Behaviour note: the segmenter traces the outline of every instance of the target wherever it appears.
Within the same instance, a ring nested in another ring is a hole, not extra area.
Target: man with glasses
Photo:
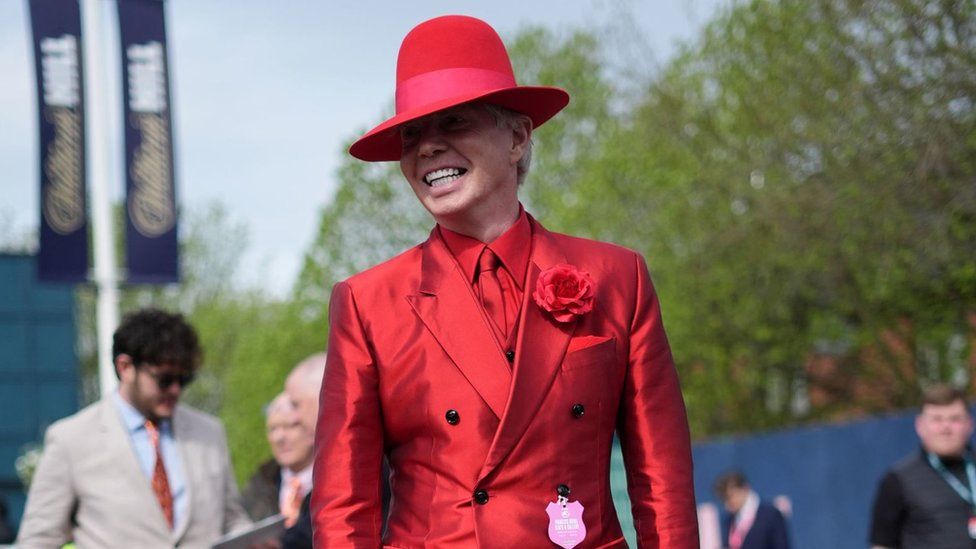
[[[183,390],[193,379],[202,359],[196,331],[179,315],[146,308],[126,316],[113,336],[113,354],[119,389],[72,416],[56,422],[46,431],[44,452],[30,488],[17,547],[59,547],[72,539],[78,547],[206,547],[226,532],[246,528],[250,523],[241,505],[232,472],[224,430],[218,419],[178,403]]]

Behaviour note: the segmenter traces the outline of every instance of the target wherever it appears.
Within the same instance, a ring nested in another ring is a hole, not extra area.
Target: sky
[[[303,254],[314,238],[322,209],[329,204],[335,189],[337,168],[346,154],[343,145],[382,120],[392,107],[396,54],[403,36],[417,23],[439,15],[458,13],[483,18],[507,38],[528,24],[555,29],[614,27],[623,19],[640,33],[648,46],[638,54],[651,67],[669,59],[679,41],[690,40],[726,1],[720,0],[416,0],[412,2],[315,0],[167,0],[166,7],[178,201],[182,210],[202,211],[214,202],[222,205],[233,222],[248,226],[249,250],[241,259],[239,284],[258,287],[285,298],[300,270]],[[39,219],[36,103],[27,0],[0,0],[0,230],[23,235],[36,228]],[[117,27],[114,1],[101,0],[109,118],[110,182],[114,199],[121,200],[124,188]]]

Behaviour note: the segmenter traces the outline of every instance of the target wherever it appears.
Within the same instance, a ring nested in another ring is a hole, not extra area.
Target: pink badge
[[[586,534],[586,529],[582,517],[584,508],[578,501],[568,502],[564,497],[559,497],[557,502],[550,502],[546,509],[549,519],[548,531],[550,540],[565,549],[571,549],[582,542]]]

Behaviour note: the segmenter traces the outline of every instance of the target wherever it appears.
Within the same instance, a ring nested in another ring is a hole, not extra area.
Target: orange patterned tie
[[[152,478],[152,489],[163,511],[165,517],[170,528],[173,529],[174,519],[173,499],[162,457],[158,427],[147,419],[145,426],[155,453],[156,460]]]
[[[289,528],[293,526],[297,521],[301,508],[304,497],[302,490],[301,480],[295,476],[290,479],[288,490],[285,501],[280,510],[285,519],[285,526]]]

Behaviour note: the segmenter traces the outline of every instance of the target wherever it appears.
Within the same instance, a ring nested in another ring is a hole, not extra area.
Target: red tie
[[[163,511],[165,517],[170,528],[172,529],[174,524],[173,505],[173,500],[162,456],[158,428],[148,419],[145,423],[145,427],[149,435],[150,441],[154,449],[156,459],[152,479],[152,489]]]
[[[478,272],[478,287],[480,300],[493,324],[499,343],[504,346],[507,342],[508,328],[506,318],[505,302],[501,283],[498,276],[497,269],[501,264],[498,258],[492,250],[486,246],[479,257]]]

